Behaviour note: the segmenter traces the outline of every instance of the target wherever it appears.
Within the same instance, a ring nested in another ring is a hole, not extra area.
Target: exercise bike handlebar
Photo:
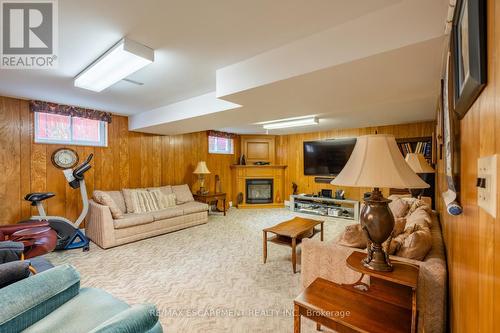
[[[88,171],[91,167],[90,163],[93,157],[93,154],[90,154],[86,160],[80,166],[76,167],[73,171],[73,175],[75,179],[79,180],[79,181],[84,179],[84,173]]]

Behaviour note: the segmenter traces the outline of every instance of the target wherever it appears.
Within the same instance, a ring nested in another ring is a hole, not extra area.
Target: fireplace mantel
[[[235,197],[235,203],[238,208],[279,208],[284,207],[284,172],[287,166],[285,165],[232,165],[231,168],[233,175],[233,187],[237,196],[240,192],[243,200],[239,204]],[[260,203],[256,203],[252,204],[246,203],[246,179],[273,179],[273,202],[264,204]]]

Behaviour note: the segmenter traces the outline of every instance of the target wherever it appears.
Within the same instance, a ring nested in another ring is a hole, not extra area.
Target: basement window
[[[103,121],[76,117],[47,113],[34,112],[35,143],[56,144],[91,146],[107,146],[107,122]]]
[[[209,153],[214,154],[234,154],[234,143],[232,138],[218,137],[214,136],[210,136],[208,137],[209,147]]]

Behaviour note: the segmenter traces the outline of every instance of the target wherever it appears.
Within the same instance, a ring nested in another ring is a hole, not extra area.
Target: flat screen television
[[[347,162],[354,148],[356,142],[356,138],[342,138],[340,139],[336,139],[316,141],[307,141],[303,143],[304,157],[304,175],[329,176],[335,176],[339,174]]]

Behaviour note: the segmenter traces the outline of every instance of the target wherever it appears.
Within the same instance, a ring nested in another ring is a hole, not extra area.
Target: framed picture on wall
[[[451,46],[453,69],[454,87],[453,91],[454,97],[454,108],[458,115],[459,119],[463,118],[486,85],[487,75],[486,26],[486,0],[458,0],[456,5],[451,36]]]

